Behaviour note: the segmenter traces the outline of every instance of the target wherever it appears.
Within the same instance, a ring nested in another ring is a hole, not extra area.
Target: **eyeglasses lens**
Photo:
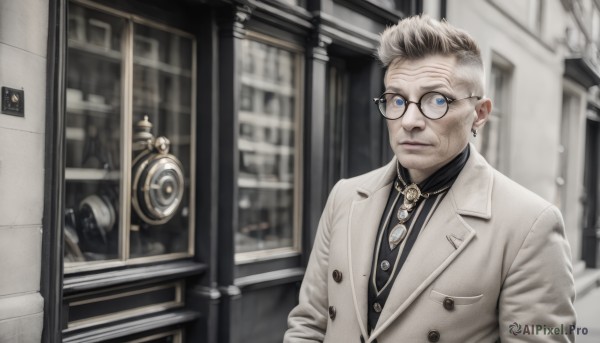
[[[424,94],[416,105],[418,106],[420,111],[427,117],[431,119],[439,119],[448,111],[448,101],[446,97],[440,93],[436,92],[429,92]],[[401,96],[397,94],[385,93],[378,102],[378,106],[381,113],[388,119],[399,119],[405,112],[409,103]]]

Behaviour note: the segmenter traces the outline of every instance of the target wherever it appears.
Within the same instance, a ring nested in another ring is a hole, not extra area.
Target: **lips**
[[[416,147],[423,146],[427,146],[430,144],[423,142],[411,140],[404,140],[406,141],[401,141],[400,144],[401,145],[409,147]]]
[[[432,145],[425,142],[413,140],[404,140],[399,143],[399,144],[402,150],[407,153],[419,153],[429,148]]]

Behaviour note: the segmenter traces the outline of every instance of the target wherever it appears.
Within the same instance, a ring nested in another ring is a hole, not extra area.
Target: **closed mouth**
[[[424,146],[429,145],[429,144],[421,142],[415,141],[404,141],[400,142],[401,145],[410,146]]]

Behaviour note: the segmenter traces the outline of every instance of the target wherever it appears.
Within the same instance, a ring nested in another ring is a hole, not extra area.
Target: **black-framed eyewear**
[[[459,99],[453,99],[439,92],[432,91],[423,94],[417,102],[408,100],[401,95],[393,92],[385,92],[378,98],[373,99],[383,117],[387,119],[393,120],[401,118],[406,113],[408,106],[412,103],[416,105],[424,116],[429,119],[434,120],[440,119],[447,114],[450,104],[462,100],[473,98],[480,100],[482,97],[473,95],[471,96]]]

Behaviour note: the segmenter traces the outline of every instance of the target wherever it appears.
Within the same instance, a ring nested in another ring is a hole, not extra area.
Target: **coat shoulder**
[[[348,204],[355,200],[359,200],[368,197],[380,189],[390,185],[393,179],[394,178],[389,176],[396,173],[389,168],[394,168],[393,162],[391,162],[386,165],[363,174],[349,178],[339,180],[334,187],[330,195],[335,193],[335,207],[345,204]]]
[[[493,203],[499,206],[493,206],[497,210],[506,209],[516,214],[526,212],[534,214],[539,214],[553,205],[547,200],[501,173],[494,169],[494,184],[492,193],[493,197]]]
[[[391,162],[383,166],[360,175],[338,181],[336,185],[338,194],[335,198],[354,199],[358,194],[362,194],[368,196],[380,189],[388,185],[392,180],[389,180],[390,168],[394,168],[392,162]]]
[[[551,230],[554,228],[563,226],[562,216],[557,207],[545,199],[499,172],[494,171],[494,183],[491,200],[492,208],[492,213],[491,218],[493,225],[499,233],[502,232],[510,237],[510,240],[520,245],[532,231],[541,225],[545,227],[543,230]]]

